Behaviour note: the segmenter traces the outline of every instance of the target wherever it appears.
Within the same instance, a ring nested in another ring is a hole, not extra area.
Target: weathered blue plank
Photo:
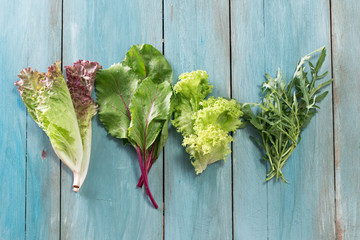
[[[60,160],[56,155],[47,136],[28,114],[27,117],[27,176],[26,219],[26,239],[59,239],[60,211]],[[30,34],[27,38],[27,44],[26,48],[28,65],[41,71],[47,72],[47,67],[61,58],[61,0],[52,1],[40,0],[30,2],[32,3],[28,15],[28,19],[24,19],[27,23],[27,30]]]
[[[201,175],[196,176],[194,169],[190,162],[189,156],[181,145],[182,136],[172,127],[169,134],[169,139],[165,148],[165,239],[231,239],[232,235],[231,196],[231,161],[230,156],[226,163],[218,162],[210,166]],[[229,6],[227,1],[190,1],[164,0],[164,14],[165,24],[164,28],[165,40],[165,55],[173,67],[175,80],[183,72],[189,72],[193,70],[202,69],[208,71],[210,83],[214,85],[213,96],[230,96],[230,88]]]
[[[26,161],[26,109],[14,85],[18,74],[22,68],[27,66],[27,61],[28,53],[26,50],[27,42],[27,38],[31,33],[26,34],[27,28],[27,21],[18,21],[18,19],[28,15],[30,11],[20,13],[18,10],[19,1],[9,1],[1,0],[0,19],[1,32],[0,39],[1,44],[0,65],[0,89],[2,89],[2,94],[0,94],[0,107],[1,111],[0,124],[0,227],[0,236],[5,239],[23,239],[25,235],[25,183]],[[25,34],[21,38],[14,32]]]
[[[343,1],[333,0],[332,5],[333,39],[334,93],[335,147],[336,192],[336,227],[337,239],[360,239],[360,163],[359,159],[360,149],[360,143],[359,139],[360,133],[360,86],[359,77],[360,73],[359,66],[360,49],[357,47],[360,39],[360,1]]]
[[[75,193],[71,190],[72,182],[71,172],[63,165],[62,169],[61,200],[61,214],[62,218],[61,229],[62,239],[161,239],[163,234],[163,221],[162,210],[163,172],[162,155],[150,170],[149,181],[151,190],[160,207],[157,211],[153,208],[144,191],[135,187],[141,174],[134,149],[129,146],[124,147],[121,141],[109,136],[96,115],[93,120],[93,134],[91,159],[87,178],[79,192]],[[63,51],[64,65],[68,65],[80,58],[88,60],[98,61],[104,68],[108,68],[113,63],[121,61],[132,44],[143,43],[150,43],[161,51],[162,45],[162,1],[148,1],[144,0],[128,1],[74,1],[64,0],[64,47]]]
[[[26,230],[26,239],[56,239],[59,233],[59,160],[49,153],[51,157],[43,160],[41,158],[41,152],[44,148],[52,151],[47,137],[42,131],[26,113],[26,108],[13,84],[17,79],[17,75],[21,69],[30,66],[45,71],[48,65],[60,57],[60,31],[61,1],[50,2],[41,0],[36,0],[27,5],[20,1],[1,1],[0,25],[2,25],[0,65],[0,82],[3,93],[1,97],[1,110],[2,114],[0,120],[1,131],[0,145],[2,149],[0,165],[0,203],[1,207],[0,228],[1,239],[24,239]],[[28,130],[26,134],[26,125]]]
[[[331,92],[320,105],[321,109],[302,134],[302,140],[283,169],[284,177],[289,181],[289,185],[271,180],[268,184],[268,239],[335,239],[334,216],[334,179],[332,117],[332,107],[331,88],[327,88]],[[314,1],[309,0],[297,1],[275,0],[277,1],[264,1],[265,41],[265,71],[274,76],[279,66],[288,79],[292,77],[295,70],[296,64],[300,57],[324,45],[328,48],[327,57],[323,70],[331,71],[330,28],[330,12],[328,0]]]
[[[262,154],[259,149],[249,137],[255,136],[255,132],[250,126],[242,130],[240,130],[234,135],[235,141],[233,145],[234,150],[233,157],[233,172],[234,230],[234,239],[267,239],[267,186],[264,182],[266,171],[264,162],[261,159]],[[233,97],[243,102],[259,102],[259,89],[261,82],[264,78],[265,61],[264,57],[265,53],[264,48],[265,38],[264,33],[263,0],[250,1],[242,0],[240,1],[231,1],[231,31],[232,61],[232,91]]]
[[[290,184],[272,181],[265,184],[265,167],[260,158],[261,154],[248,136],[254,134],[251,129],[239,130],[235,136],[233,160],[234,239],[335,239],[359,239],[360,179],[358,157],[359,113],[357,60],[360,53],[355,46],[358,42],[359,17],[360,5],[355,1],[332,0],[334,60],[335,167],[333,161],[333,149],[331,93],[320,105],[321,109],[302,135],[302,141],[284,168],[284,174]],[[36,0],[28,4],[22,2],[0,0],[1,51],[0,58],[0,86],[3,92],[0,98],[1,115],[0,120],[0,239],[59,239],[60,193],[59,161],[52,149],[47,137],[29,116],[13,84],[19,71],[24,67],[31,66],[42,71],[61,56],[61,1]],[[79,193],[72,192],[72,174],[66,167],[62,165],[61,200],[61,234],[64,239],[161,239],[163,235],[162,197],[163,191],[163,164],[161,155],[150,174],[150,186],[161,209],[154,210],[143,191],[135,188],[140,172],[133,148],[122,146],[121,142],[109,137],[96,116],[93,123],[93,149],[88,177]],[[328,55],[324,69],[330,70],[330,16],[329,1],[283,1],[240,0],[231,2],[232,96],[243,102],[259,100],[259,89],[265,71],[273,75],[280,66],[287,77],[291,77],[297,60],[305,54],[323,45],[327,45]],[[196,176],[187,154],[181,146],[182,137],[172,127],[166,148],[165,177],[165,239],[231,239],[231,160],[210,166],[202,175]],[[98,61],[106,68],[122,59],[131,44],[149,42],[161,50],[162,22],[162,1],[151,2],[143,0],[129,1],[74,1],[64,0],[64,61],[66,66],[79,58]],[[165,54],[174,68],[175,81],[180,73],[197,69],[207,70],[216,96],[230,96],[229,1],[187,1],[165,0]],[[337,218],[335,235],[334,190],[334,167],[336,171],[336,190]],[[46,157],[42,158],[42,150],[46,150]]]

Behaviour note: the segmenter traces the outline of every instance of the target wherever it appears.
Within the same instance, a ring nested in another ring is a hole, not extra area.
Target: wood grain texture
[[[34,121],[28,113],[27,116],[27,176],[26,239],[59,239],[60,223],[60,160],[56,155],[52,147],[48,137]],[[40,0],[32,1],[31,6],[32,11],[29,12],[28,29],[29,33],[33,33],[27,39],[28,43],[27,50],[29,55],[27,59],[28,65],[43,72],[47,72],[47,67],[61,58],[61,0],[52,1]]]
[[[50,2],[42,0],[37,0],[27,4],[20,1],[1,1],[0,25],[2,25],[0,65],[1,78],[0,82],[3,93],[1,97],[1,136],[0,145],[2,149],[1,153],[0,170],[1,193],[0,202],[1,207],[0,228],[1,239],[56,239],[59,234],[59,161],[53,153],[48,138],[27,113],[26,108],[13,84],[17,79],[17,75],[21,69],[30,66],[45,71],[50,64],[60,57],[61,27],[61,1]],[[47,159],[41,159],[42,149],[48,150]]]
[[[169,134],[169,139],[165,148],[165,239],[231,239],[232,231],[231,206],[231,161],[230,157],[225,162],[218,162],[211,165],[200,175],[196,176],[194,169],[190,162],[189,156],[181,145],[182,136],[171,127]],[[165,56],[173,67],[175,81],[181,73],[201,69],[206,70],[210,76],[208,81],[215,86],[212,94],[216,96],[230,96],[230,90],[229,7],[227,1],[190,1],[164,0],[164,14],[165,24],[164,28],[165,40]]]
[[[333,43],[334,88],[335,152],[336,186],[336,221],[337,239],[360,239],[360,163],[359,159],[360,147],[359,134],[360,136],[360,84],[359,80],[360,70],[358,65],[360,54],[360,50],[357,46],[360,40],[360,35],[359,31],[360,25],[360,3],[357,1],[341,1],[333,0],[332,5]]]
[[[0,65],[0,88],[4,91],[0,96],[0,107],[1,111],[0,126],[0,229],[0,236],[5,239],[23,239],[25,235],[25,183],[26,161],[26,109],[14,84],[17,79],[17,75],[23,67],[27,67],[27,59],[28,55],[27,48],[27,38],[31,33],[26,34],[27,30],[27,22],[23,20],[19,21],[22,15],[18,11],[18,7],[19,1],[9,1],[1,0],[0,19],[1,32],[0,39],[1,44]],[[25,34],[23,38],[19,38],[17,34]]]
[[[219,1],[213,0],[192,0],[77,1],[63,0],[63,26],[61,21],[62,0],[36,0],[29,2],[0,0],[0,87],[2,91],[0,102],[0,239],[163,239],[163,232],[166,239],[310,239],[360,239],[360,165],[359,160],[360,142],[359,71],[358,62],[360,51],[357,47],[360,39],[360,3],[353,0],[286,1],[242,0]],[[278,67],[290,78],[300,57],[323,45],[327,46],[327,59],[322,69],[331,71],[331,56],[333,60],[334,86],[333,100],[330,86],[328,96],[320,105],[321,109],[303,133],[301,142],[282,171],[290,184],[272,181],[265,183],[266,165],[261,159],[261,152],[248,137],[256,133],[249,127],[234,134],[233,159],[213,164],[201,175],[197,176],[187,154],[181,145],[182,137],[171,127],[165,150],[165,163],[162,154],[151,170],[149,177],[150,187],[159,206],[158,211],[153,208],[143,189],[135,188],[140,172],[135,151],[107,134],[96,115],[93,120],[92,155],[87,179],[79,193],[72,192],[72,173],[57,158],[46,135],[26,112],[26,108],[13,84],[20,70],[29,66],[45,72],[48,66],[63,56],[64,65],[69,65],[80,58],[99,62],[105,68],[116,62],[120,62],[132,44],[150,43],[161,51],[163,33],[165,37],[164,52],[174,71],[174,83],[181,73],[199,69],[206,70],[214,87],[213,96],[232,96],[242,102],[256,102],[260,100],[260,87],[266,72],[274,76]],[[333,53],[331,53],[330,32],[331,27],[333,32]],[[164,13],[164,30],[161,22]]]
[[[233,145],[233,190],[234,212],[234,239],[267,239],[267,186],[264,181],[266,172],[265,164],[261,159],[262,154],[256,144],[250,140],[250,136],[256,136],[256,132],[249,126],[243,130],[239,130],[234,136],[235,141]],[[264,57],[265,53],[264,19],[263,4],[263,0],[249,1],[244,0],[240,1],[231,1],[231,35],[232,57],[232,96],[242,102],[258,102],[261,82],[264,78],[265,61]]]
[[[334,179],[332,119],[332,109],[331,88],[328,86],[329,94],[320,105],[319,113],[315,116],[302,134],[302,140],[284,167],[283,172],[289,184],[273,181],[268,182],[268,239],[335,239],[334,216]],[[324,45],[328,48],[327,57],[323,70],[331,72],[330,29],[330,15],[329,0],[314,1],[307,0],[301,1],[291,1],[277,0],[275,1],[264,1],[265,40],[265,71],[274,77],[279,66],[288,79],[292,77],[296,67],[296,61],[306,54]]]
[[[96,115],[93,120],[93,132],[91,160],[87,177],[78,194],[71,191],[72,181],[71,171],[62,166],[61,207],[62,222],[61,227],[61,239],[161,239],[163,231],[162,201],[163,181],[162,154],[150,171],[149,180],[151,190],[159,205],[159,210],[154,210],[143,189],[136,188],[137,181],[141,174],[135,151],[131,146],[124,147],[120,141],[108,135]],[[74,1],[64,0],[64,38],[63,47],[64,64],[68,65],[80,58],[87,60],[98,61],[104,68],[108,68],[112,63],[121,62],[131,45],[139,43],[150,43],[161,51],[162,43],[162,0],[154,1],[139,0],[133,1]]]

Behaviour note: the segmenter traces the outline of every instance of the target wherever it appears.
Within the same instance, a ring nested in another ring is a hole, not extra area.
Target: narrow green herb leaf
[[[318,106],[316,104],[325,98],[328,92],[320,93],[322,88],[330,84],[332,80],[326,81],[316,86],[315,82],[326,76],[327,72],[319,76],[318,74],[325,60],[326,52],[325,48],[321,48],[302,58],[298,64],[295,72],[291,81],[287,83],[285,79],[279,71],[275,79],[266,74],[266,80],[263,85],[262,89],[263,97],[262,102],[258,104],[247,104],[242,107],[245,119],[254,126],[261,138],[261,143],[257,142],[265,151],[263,158],[270,163],[270,169],[267,175],[266,182],[274,177],[278,180],[281,179],[286,182],[281,170],[287,160],[295,149],[301,138],[301,132],[310,121],[312,117],[316,114]],[[320,51],[321,53],[315,67],[309,60],[313,54]],[[308,75],[304,66],[307,61],[311,71],[311,81],[308,80]],[[259,106],[257,115],[251,110],[250,106]],[[253,138],[255,142],[258,139]]]
[[[327,96],[328,92],[329,91],[325,91],[325,92],[321,94],[316,96],[315,102],[320,102],[322,100]]]

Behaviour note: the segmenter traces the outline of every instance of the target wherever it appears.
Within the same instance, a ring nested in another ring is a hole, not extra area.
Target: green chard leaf
[[[279,178],[286,182],[281,170],[284,165],[300,141],[302,131],[316,113],[319,107],[315,104],[325,98],[328,92],[320,93],[321,89],[330,84],[332,80],[326,81],[316,86],[315,82],[325,77],[327,72],[320,75],[318,73],[325,60],[326,53],[326,49],[323,47],[303,57],[298,64],[295,72],[291,81],[287,83],[285,79],[278,70],[277,79],[273,79],[267,75],[267,79],[264,83],[262,88],[263,96],[262,102],[258,104],[251,103],[243,105],[244,117],[248,122],[254,126],[260,136],[260,140],[253,138],[264,150],[265,154],[263,158],[268,161],[270,165],[270,169],[267,175],[267,181],[274,177]],[[321,53],[315,66],[309,61],[313,54],[320,51]],[[308,80],[308,75],[304,68],[307,62],[311,71],[311,81]],[[260,106],[256,115],[252,110],[250,106]]]
[[[135,92],[142,80],[148,77],[152,79],[153,82],[159,83],[166,81],[170,83],[172,82],[172,71],[170,65],[161,53],[149,44],[142,44],[133,46],[132,46],[121,63],[114,64],[110,68],[98,71],[96,78],[96,94],[98,103],[100,107],[100,119],[109,133],[114,137],[122,139],[126,139],[128,135],[128,129],[130,125],[131,115],[129,108]]]
[[[110,134],[114,137],[122,139],[126,139],[128,135],[128,128],[130,124],[131,115],[129,107],[133,96],[141,80],[133,71],[132,69],[119,63],[113,65],[107,69],[98,71],[96,78],[96,91],[97,101],[100,107],[99,117],[101,121]]]
[[[132,46],[121,63],[115,64],[108,69],[99,71],[96,77],[96,94],[100,110],[99,112],[100,120],[111,135],[117,138],[123,139],[123,142],[131,144],[137,152],[140,168],[142,173],[137,186],[141,187],[144,182],[146,191],[155,208],[157,208],[157,204],[151,194],[149,187],[147,175],[152,165],[156,160],[166,142],[168,135],[168,125],[173,109],[172,92],[172,70],[169,64],[163,55],[156,49],[150,45],[146,44]]]
[[[125,58],[122,63],[125,66],[129,67],[137,74],[140,79],[144,79],[148,77],[152,79],[156,83],[160,83],[164,81],[169,81],[167,82],[172,83],[173,72],[171,67],[166,59],[157,49],[152,46],[148,44],[142,44],[140,45],[136,45],[132,46],[126,54]]]
[[[130,142],[132,142],[139,146],[143,152],[147,151],[151,147],[161,131],[165,123],[168,119],[170,111],[170,104],[172,93],[170,82],[165,81],[160,84],[155,84],[149,77],[148,79],[143,80],[136,92],[130,106],[131,117],[131,121],[129,129],[129,134]]]

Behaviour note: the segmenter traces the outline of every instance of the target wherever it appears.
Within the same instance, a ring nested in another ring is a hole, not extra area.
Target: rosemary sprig
[[[319,108],[316,104],[326,97],[328,91],[321,93],[322,88],[330,84],[332,79],[326,81],[316,86],[317,81],[323,79],[328,73],[328,71],[319,75],[319,72],[324,62],[327,48],[323,47],[303,57],[298,64],[295,72],[291,81],[287,82],[285,77],[281,73],[279,68],[276,79],[266,74],[266,80],[261,88],[263,96],[261,103],[247,103],[243,105],[244,118],[256,129],[261,139],[251,138],[260,145],[264,150],[266,154],[262,158],[270,163],[270,168],[267,174],[266,182],[276,176],[277,181],[280,177],[285,183],[286,181],[281,170],[284,165],[299,143],[301,138],[301,133]],[[321,53],[315,66],[309,61],[312,55],[320,51]],[[309,64],[311,75],[311,82],[308,78],[308,74],[305,70],[305,63]],[[251,108],[258,106],[256,116]]]

